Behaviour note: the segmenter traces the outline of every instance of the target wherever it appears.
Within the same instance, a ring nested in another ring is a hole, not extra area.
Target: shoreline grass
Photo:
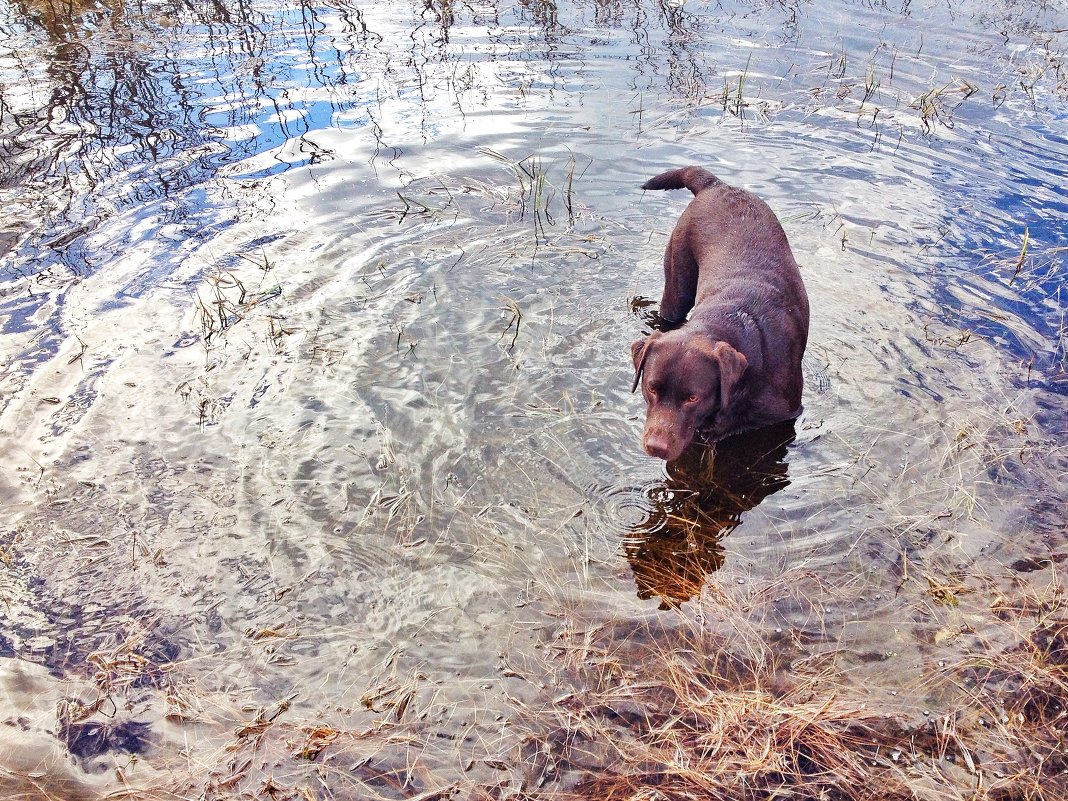
[[[531,731],[525,749],[526,761],[540,766],[527,774],[528,787],[550,782],[548,788],[519,794],[524,799],[564,801],[644,799],[881,799],[971,799],[1053,801],[1068,795],[1068,610],[1059,575],[1044,587],[1022,586],[1014,597],[993,593],[985,598],[987,622],[1008,646],[981,637],[955,665],[932,660],[910,694],[852,681],[832,658],[788,660],[762,631],[731,618],[715,632],[701,622],[722,611],[722,599],[706,595],[668,636],[651,628],[622,637],[610,627],[588,630],[558,645],[561,663],[556,681],[570,689],[526,715]],[[942,697],[941,708],[922,709],[924,695]],[[554,757],[551,767],[531,756],[548,750]]]

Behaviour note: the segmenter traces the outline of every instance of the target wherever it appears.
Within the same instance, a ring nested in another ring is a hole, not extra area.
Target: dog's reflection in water
[[[796,435],[793,420],[730,437],[712,447],[699,445],[690,446],[677,460],[666,464],[667,479],[649,490],[647,519],[632,528],[624,541],[625,552],[631,565],[640,598],[660,597],[663,607],[678,605],[699,593],[707,575],[723,566],[724,554],[720,539],[740,523],[743,514],[789,484],[787,473],[787,448]]]

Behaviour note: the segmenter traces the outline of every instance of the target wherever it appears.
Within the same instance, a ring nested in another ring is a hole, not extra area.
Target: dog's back
[[[664,288],[683,283],[693,283],[692,296],[664,298],[669,311],[680,306],[725,305],[729,310],[744,306],[746,297],[762,296],[783,308],[796,309],[798,319],[804,318],[807,338],[808,302],[801,276],[784,231],[775,214],[765,202],[750,192],[724,183],[705,168],[691,166],[666,172],[651,179],[643,185],[644,189],[689,189],[695,196],[678,220],[666,253],[665,270],[688,269],[697,273],[681,282],[669,277]],[[669,319],[680,320],[684,313],[664,314]]]

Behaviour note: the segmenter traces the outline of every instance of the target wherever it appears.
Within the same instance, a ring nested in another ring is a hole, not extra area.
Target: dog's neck
[[[694,313],[684,326],[689,331],[700,333],[714,342],[721,341],[739,349],[743,342],[755,335],[759,338],[759,328],[755,319],[746,311],[738,309],[726,314],[706,313],[702,309]]]

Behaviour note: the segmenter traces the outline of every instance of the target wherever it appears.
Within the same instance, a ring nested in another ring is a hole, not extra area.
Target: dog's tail
[[[645,190],[670,190],[687,188],[695,195],[707,188],[721,183],[717,177],[707,170],[698,166],[690,166],[665,172],[645,182],[641,188]]]

